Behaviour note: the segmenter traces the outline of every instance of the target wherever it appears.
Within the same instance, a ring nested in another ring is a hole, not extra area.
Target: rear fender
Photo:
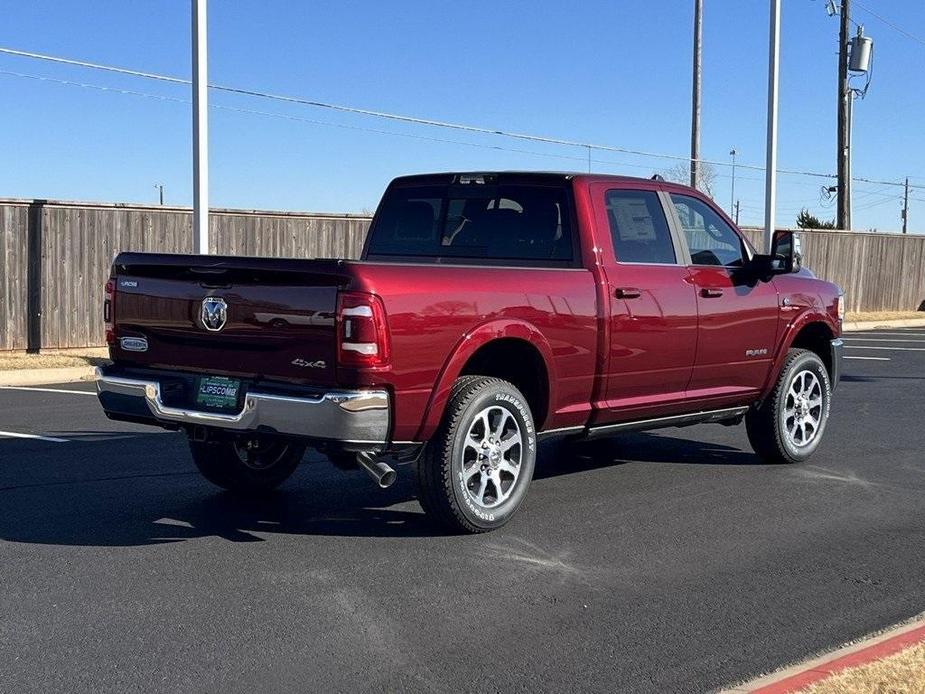
[[[431,395],[422,424],[414,440],[425,441],[431,438],[439,425],[448,401],[453,384],[460,374],[468,361],[481,347],[495,340],[507,338],[515,338],[528,342],[539,351],[545,363],[548,375],[549,397],[549,412],[553,411],[556,400],[556,377],[551,347],[546,339],[536,327],[524,321],[509,319],[502,319],[483,324],[465,334],[455,346],[441,371]]]

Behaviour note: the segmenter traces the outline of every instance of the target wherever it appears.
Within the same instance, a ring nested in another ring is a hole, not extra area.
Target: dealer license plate
[[[226,409],[237,409],[238,397],[241,386],[240,380],[217,376],[213,377],[203,377],[199,379],[199,385],[196,400],[197,405],[209,408]]]

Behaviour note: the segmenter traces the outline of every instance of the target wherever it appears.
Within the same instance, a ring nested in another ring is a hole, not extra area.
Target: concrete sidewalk
[[[0,386],[27,386],[95,380],[95,366],[79,366],[78,367],[23,369],[0,370]]]

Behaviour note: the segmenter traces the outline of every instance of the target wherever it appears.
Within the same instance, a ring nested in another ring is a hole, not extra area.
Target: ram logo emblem
[[[216,297],[208,297],[202,300],[201,313],[201,320],[206,330],[216,332],[221,330],[225,325],[227,318],[227,305],[224,299]]]

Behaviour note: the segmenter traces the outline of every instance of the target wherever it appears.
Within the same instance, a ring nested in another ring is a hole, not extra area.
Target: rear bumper
[[[843,353],[844,347],[842,338],[837,338],[830,341],[831,357],[831,387],[833,392],[839,383],[842,370]]]
[[[164,405],[160,381],[121,376],[97,368],[97,389],[99,399],[107,415],[115,418],[142,421],[174,427],[187,426],[214,427],[235,432],[254,432],[273,433],[353,444],[387,444],[389,428],[389,396],[386,390],[335,390],[308,396],[294,396],[259,392],[257,388],[246,393],[243,409],[237,413],[216,413]]]

